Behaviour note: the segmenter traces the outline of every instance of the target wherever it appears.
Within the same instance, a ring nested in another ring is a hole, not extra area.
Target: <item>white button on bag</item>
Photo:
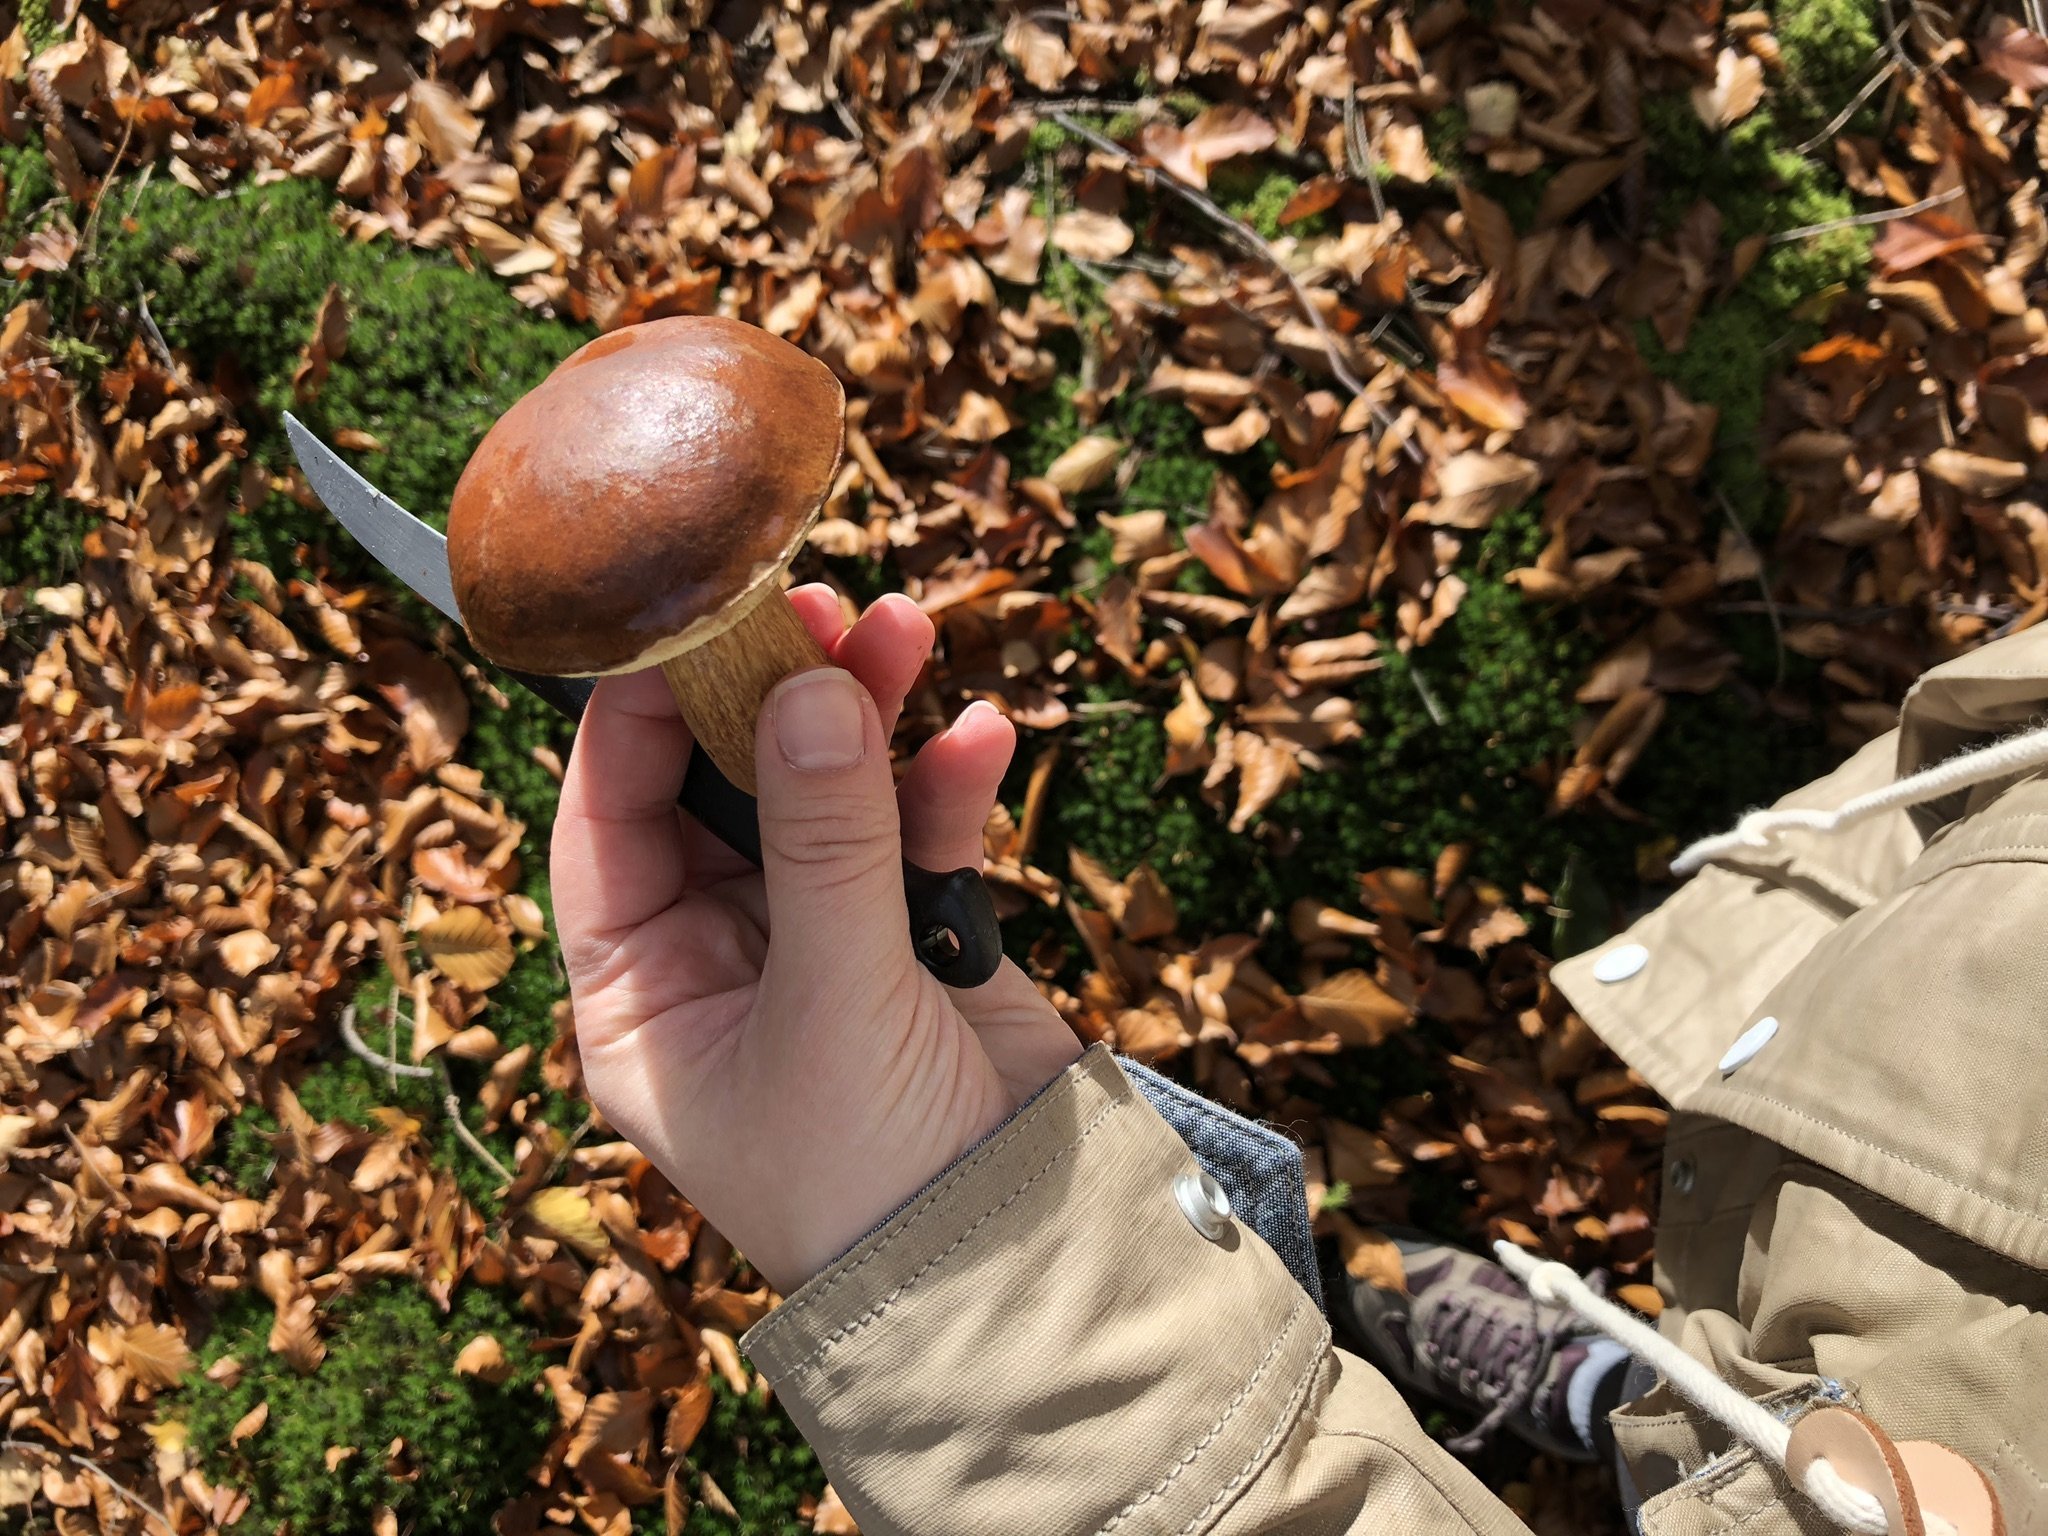
[[[1604,984],[1615,984],[1632,978],[1641,972],[1647,964],[1650,957],[1648,949],[1641,944],[1626,944],[1609,951],[1598,958],[1593,967],[1594,978]]]
[[[1204,1171],[1183,1173],[1175,1179],[1173,1188],[1176,1201],[1191,1224],[1203,1237],[1213,1242],[1220,1241],[1230,1229],[1232,1209],[1226,1193],[1214,1177]]]
[[[1776,1017],[1767,1016],[1757,1021],[1738,1038],[1720,1060],[1719,1069],[1724,1076],[1731,1074],[1755,1056],[1772,1040],[1780,1026]]]

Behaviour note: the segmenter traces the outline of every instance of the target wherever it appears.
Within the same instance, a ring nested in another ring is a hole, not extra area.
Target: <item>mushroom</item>
[[[584,345],[497,421],[469,461],[455,490],[448,521],[448,557],[457,607],[478,651],[508,669],[561,676],[596,676],[660,666],[697,741],[732,783],[753,793],[755,722],[765,696],[785,675],[826,661],[780,585],[833,483],[843,447],[843,389],[830,369],[795,346],[747,324],[719,317],[677,317],[622,328]]]

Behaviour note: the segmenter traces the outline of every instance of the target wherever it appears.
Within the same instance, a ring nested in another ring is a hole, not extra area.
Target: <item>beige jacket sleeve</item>
[[[1190,1152],[1098,1045],[997,1134],[749,1333],[744,1347],[785,1403],[867,1536],[1016,1531],[1167,1536],[1396,1532],[1411,1536],[1524,1531],[1508,1510],[1423,1432],[1396,1391],[1370,1367],[1332,1348],[1326,1321],[1269,1248],[1235,1220],[1216,1241],[1200,1234],[1175,1201],[1174,1180],[1197,1167]]]

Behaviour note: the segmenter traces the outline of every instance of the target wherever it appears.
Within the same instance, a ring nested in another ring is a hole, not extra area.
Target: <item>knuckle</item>
[[[764,819],[762,829],[764,850],[786,865],[818,872],[822,878],[832,878],[835,871],[856,872],[887,860],[891,855],[890,829],[874,825],[864,806],[858,806],[837,797],[819,797],[799,810]]]

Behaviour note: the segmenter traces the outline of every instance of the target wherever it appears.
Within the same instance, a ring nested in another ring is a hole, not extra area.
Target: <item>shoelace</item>
[[[2048,725],[2027,730],[1899,779],[1881,789],[1851,799],[1833,811],[1793,808],[1751,811],[1731,831],[1696,841],[1671,861],[1674,874],[1691,874],[1712,860],[1746,849],[1763,849],[1778,832],[1801,829],[1832,833],[1887,811],[1920,805],[1947,795],[2048,764]]]
[[[1422,1331],[1432,1368],[1440,1374],[1452,1374],[1467,1400],[1482,1397],[1479,1389],[1503,1357],[1507,1370],[1500,1395],[1472,1429],[1445,1443],[1453,1451],[1464,1455],[1480,1451],[1502,1424],[1529,1404],[1558,1347],[1580,1330],[1567,1313],[1546,1326],[1540,1304],[1532,1298],[1528,1324],[1508,1324],[1498,1345],[1495,1366],[1484,1362],[1499,1318],[1464,1301],[1449,1302],[1435,1310]]]

